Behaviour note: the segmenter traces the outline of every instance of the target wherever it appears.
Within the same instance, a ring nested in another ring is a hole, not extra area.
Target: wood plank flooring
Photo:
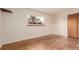
[[[41,36],[43,37],[34,38],[30,39],[17,42],[12,43],[10,44],[6,44],[2,46],[1,50],[78,50],[79,48],[79,39],[67,38],[66,38],[62,36],[50,34],[51,35]]]

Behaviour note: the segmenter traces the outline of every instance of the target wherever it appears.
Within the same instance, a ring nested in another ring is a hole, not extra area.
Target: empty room
[[[79,48],[79,8],[0,8],[0,50],[78,50]]]

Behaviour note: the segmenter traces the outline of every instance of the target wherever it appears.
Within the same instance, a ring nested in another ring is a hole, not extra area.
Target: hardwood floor
[[[50,35],[40,37],[36,38],[28,39],[30,40],[25,40],[17,42],[11,43],[12,44],[7,44],[2,46],[1,50],[78,50],[79,48],[79,39],[68,38],[68,39],[62,36],[50,34]]]

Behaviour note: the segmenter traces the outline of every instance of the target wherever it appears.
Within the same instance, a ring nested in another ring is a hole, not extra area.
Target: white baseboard
[[[8,44],[20,41],[25,40],[26,40],[39,37],[49,35],[51,34],[47,34],[45,35],[35,36],[26,38],[18,39],[12,41],[2,42],[2,45]]]

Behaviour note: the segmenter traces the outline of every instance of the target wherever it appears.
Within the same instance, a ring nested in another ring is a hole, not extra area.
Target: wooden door
[[[78,39],[79,37],[79,13],[78,15]]]
[[[78,14],[71,14],[73,15],[69,15],[68,18],[68,37],[78,38],[78,34],[77,36],[78,32],[78,29],[77,31],[78,26],[77,28],[78,24],[77,26],[78,21],[77,23],[78,19]]]

